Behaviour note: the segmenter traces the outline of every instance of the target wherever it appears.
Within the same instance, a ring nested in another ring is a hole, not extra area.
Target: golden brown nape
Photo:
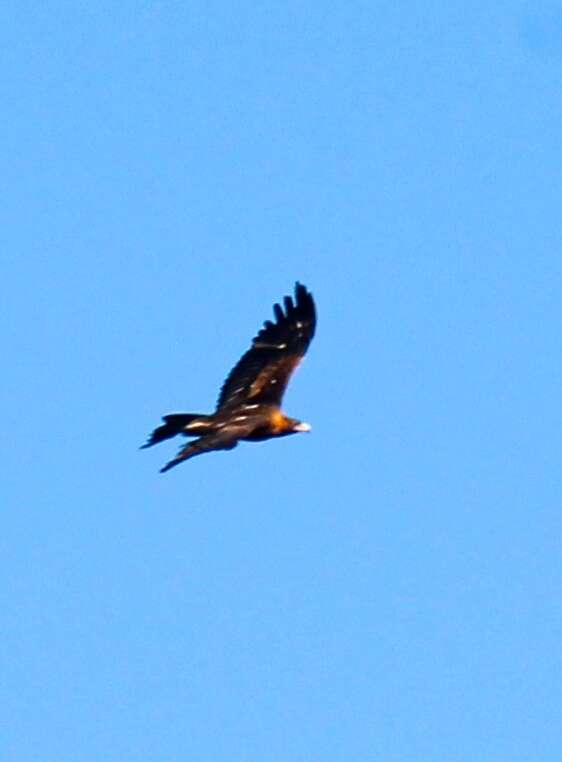
[[[278,408],[273,406],[263,406],[261,413],[262,417],[260,422],[256,421],[246,436],[240,438],[246,441],[263,441],[271,438],[280,437],[303,432],[307,432],[311,430],[311,426],[309,424],[287,416]]]
[[[263,327],[254,338],[250,348],[233,368],[222,387],[215,412],[210,415],[179,413],[163,416],[164,424],[155,429],[144,447],[148,447],[177,435],[200,437],[182,448],[176,457],[160,470],[166,471],[183,461],[208,451],[233,449],[239,441],[258,441],[311,430],[310,425],[285,415],[280,408],[284,393],[293,372],[303,358],[314,335],[316,326],[316,309],[311,293],[297,281],[294,298],[284,296],[283,305],[275,304],[273,309],[275,320],[265,322]]]
[[[308,432],[312,429],[309,424],[287,416],[285,415],[279,410],[274,417],[274,425],[273,429],[275,433],[279,435],[303,432]]]

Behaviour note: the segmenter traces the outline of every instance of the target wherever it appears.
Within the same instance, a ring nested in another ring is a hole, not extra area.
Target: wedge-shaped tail
[[[141,449],[147,448],[180,434],[191,436],[196,436],[208,432],[210,425],[208,421],[209,416],[199,414],[177,413],[163,416],[164,424],[155,429]]]

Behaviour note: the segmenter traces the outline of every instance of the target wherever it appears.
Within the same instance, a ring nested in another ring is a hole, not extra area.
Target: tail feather
[[[162,417],[164,424],[154,430],[146,443],[142,445],[141,449],[147,448],[173,437],[181,433],[187,434],[191,433],[185,430],[188,425],[196,421],[201,423],[204,427],[204,422],[207,416],[198,414],[177,413],[179,414],[170,414]],[[200,432],[193,432],[195,434]]]

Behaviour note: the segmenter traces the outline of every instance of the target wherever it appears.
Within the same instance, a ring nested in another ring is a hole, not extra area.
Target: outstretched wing
[[[216,410],[233,408],[245,403],[280,405],[286,387],[293,371],[301,361],[314,335],[316,324],[316,312],[312,296],[305,286],[296,282],[294,302],[288,295],[284,299],[284,308],[276,303],[273,308],[275,321],[267,321],[254,339],[250,348],[231,371],[221,390]]]
[[[159,471],[164,473],[182,462],[195,456],[216,450],[229,450],[235,448],[241,435],[244,431],[233,427],[232,428],[216,432],[202,437],[181,447],[177,455],[163,467]]]

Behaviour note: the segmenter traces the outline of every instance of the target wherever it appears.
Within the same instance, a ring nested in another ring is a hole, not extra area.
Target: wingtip
[[[295,298],[298,304],[303,300],[307,300],[312,299],[312,294],[310,290],[302,283],[300,281],[296,281],[295,286]]]
[[[160,470],[159,468],[159,473],[165,473],[173,468],[186,459],[186,457],[181,457],[184,447],[178,454],[178,456],[174,458],[170,461],[165,464]]]

